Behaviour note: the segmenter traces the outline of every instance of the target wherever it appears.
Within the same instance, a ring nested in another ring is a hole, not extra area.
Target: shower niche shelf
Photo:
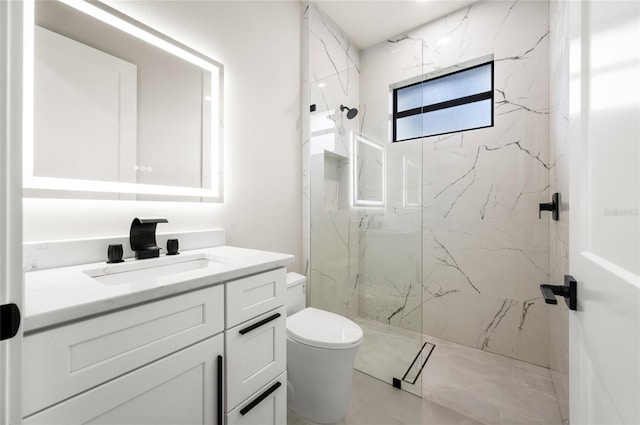
[[[349,161],[348,157],[328,151],[322,152],[311,156],[311,179],[310,183],[312,194],[312,208],[316,211],[331,211],[335,212],[349,209]],[[322,196],[317,196],[317,194],[322,194]]]

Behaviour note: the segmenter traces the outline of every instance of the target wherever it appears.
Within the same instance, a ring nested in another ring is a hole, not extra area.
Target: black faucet
[[[168,220],[164,218],[134,218],[131,224],[130,235],[130,242],[131,248],[135,253],[135,259],[143,259],[159,257],[159,253],[160,249],[157,245],[156,240],[156,227],[158,223],[168,223]]]

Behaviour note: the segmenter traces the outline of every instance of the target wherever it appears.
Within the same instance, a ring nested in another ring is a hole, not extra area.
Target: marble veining
[[[473,283],[469,277],[460,267],[451,254],[443,244],[434,236],[433,239],[437,246],[440,250],[444,251],[444,255],[440,257],[436,256],[435,259],[440,262],[443,266],[447,267],[451,267],[459,272],[464,278],[468,284],[475,292],[480,293],[480,291]]]
[[[538,203],[547,202],[555,185],[549,178],[567,160],[562,154],[549,150],[549,134],[556,116],[549,92],[549,49],[554,35],[550,27],[548,3],[515,0],[504,2],[480,2],[358,52],[336,25],[313,4],[309,12],[309,100],[323,110],[336,110],[340,104],[359,107],[360,113],[353,121],[335,114],[336,153],[351,159],[350,133],[355,131],[385,146],[386,202],[384,208],[352,208],[340,199],[349,186],[349,174],[340,169],[329,190],[316,184],[323,179],[310,167],[303,187],[310,200],[309,264],[311,304],[352,317],[367,318],[413,330],[542,366],[548,366],[549,311],[539,295],[538,285],[550,278],[549,218],[538,219]],[[426,138],[417,141],[389,144],[389,85],[487,55],[495,57],[494,127]],[[407,180],[407,162],[417,166],[418,179]],[[375,188],[372,181],[364,183],[362,190]],[[451,40],[447,45],[438,42],[445,36]],[[418,188],[419,196],[409,190]]]
[[[495,101],[496,111],[504,106],[509,106],[510,108],[505,111],[503,110],[497,111],[497,115],[504,115],[523,110],[532,113],[537,114],[548,115],[550,111],[542,110],[536,110],[530,107],[521,104],[514,101],[515,100],[508,99],[506,94],[504,90],[497,89],[495,90],[502,98],[502,100]]]
[[[514,147],[523,152],[528,156],[532,158],[545,168],[549,169],[553,167],[553,164],[546,163],[541,157],[541,151],[534,155],[530,150],[522,146],[522,141],[518,141],[510,142],[498,147],[491,147],[484,145],[478,147],[476,153],[475,158],[468,171],[447,185],[433,196],[434,199],[438,198],[450,189],[455,187],[459,182],[468,181],[461,191],[460,189],[457,195],[442,218],[447,217],[458,201],[472,185],[476,182],[478,162],[482,152],[491,152],[510,147]],[[484,218],[485,209],[490,193],[481,208],[481,218]],[[516,198],[514,206],[522,195],[523,191],[521,191]],[[491,192],[495,186],[492,183],[490,190]],[[496,187],[496,197],[498,188]]]
[[[509,2],[481,2],[361,52],[360,68],[366,85],[361,84],[361,103],[367,106],[368,115],[362,130],[371,137],[384,139],[386,135],[386,99],[373,95],[375,84],[389,84],[489,54],[495,56],[495,120],[493,128],[427,138],[420,142],[423,147],[423,192],[422,293],[411,308],[406,307],[402,298],[395,297],[382,301],[391,312],[403,307],[403,313],[422,310],[424,332],[464,344],[546,366],[547,326],[546,307],[539,298],[537,286],[549,278],[548,221],[537,217],[537,203],[548,201],[550,194],[549,173],[561,158],[548,150],[549,107],[548,58],[550,32],[547,5],[535,2]],[[407,211],[392,205],[385,214],[385,222],[398,221]],[[388,163],[388,183],[392,191],[399,174],[391,159]],[[447,45],[439,45],[438,40],[445,35],[452,40]],[[388,65],[390,56],[397,63],[394,69]],[[410,48],[417,43],[421,54]]]
[[[534,46],[527,50],[521,54],[509,57],[500,58],[496,59],[496,62],[508,60],[516,60],[516,61],[530,58],[527,55],[535,50],[550,33],[550,31],[548,31],[538,39],[534,45]],[[517,2],[516,0],[510,9],[509,12],[516,6]]]
[[[309,172],[303,177],[308,184],[309,210],[309,225],[308,232],[309,250],[307,274],[310,283],[309,297],[313,306],[351,317],[358,314],[363,277],[359,272],[360,234],[358,230],[361,220],[360,213],[350,208],[350,161],[352,154],[352,133],[359,130],[363,112],[359,104],[359,52],[339,27],[312,2],[305,20],[309,34],[308,88],[309,104],[315,104],[319,114],[329,112],[328,119],[334,123],[330,136],[335,142],[317,149],[312,131],[309,157]],[[340,105],[359,108],[360,112],[356,118],[348,120],[345,113],[340,110]]]
[[[498,311],[490,321],[489,323],[482,333],[478,336],[478,342],[476,346],[483,350],[489,346],[489,342],[492,335],[495,330],[500,324],[502,320],[505,316],[511,307],[516,303],[514,300],[510,300],[506,299],[503,302]]]
[[[549,100],[548,56],[550,35],[548,5],[538,2],[513,1],[509,2],[480,2],[407,33],[402,43],[420,39],[423,49],[421,63],[405,61],[399,67],[425,73],[489,54],[495,57],[495,104],[494,127],[455,134],[425,138],[423,142],[423,280],[422,307],[424,332],[438,337],[545,366],[548,362],[547,349],[547,308],[540,298],[538,284],[549,279],[548,218],[538,219],[537,204],[548,201],[550,194],[549,174],[559,159],[548,151],[548,130],[551,111]],[[389,42],[361,56],[361,71],[379,75],[374,69],[382,69],[381,60],[388,56]],[[445,35],[452,39],[448,44],[439,46],[437,41]],[[387,82],[398,76],[389,73]],[[369,95],[363,88],[362,96]]]

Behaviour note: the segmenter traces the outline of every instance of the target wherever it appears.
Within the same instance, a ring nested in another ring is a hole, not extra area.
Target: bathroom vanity
[[[225,246],[218,246],[147,260],[129,260],[119,264],[98,263],[30,272],[25,275],[26,302],[23,375],[23,415],[25,424],[107,423],[112,424],[152,423],[157,424],[239,424],[250,423],[273,424],[286,422],[286,270],[284,266],[294,261],[294,256]]]

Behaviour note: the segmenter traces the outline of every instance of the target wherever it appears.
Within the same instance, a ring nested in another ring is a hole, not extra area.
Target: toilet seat
[[[362,341],[363,333],[362,329],[354,322],[344,317],[337,314],[309,307],[303,310],[298,312],[287,318],[287,334],[290,339],[309,346],[326,349],[341,350],[354,348],[360,345]]]

